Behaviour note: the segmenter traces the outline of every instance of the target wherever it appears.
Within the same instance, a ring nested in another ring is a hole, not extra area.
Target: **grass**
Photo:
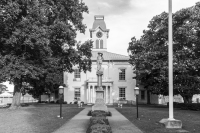
[[[169,111],[167,107],[165,106],[153,106],[143,105],[139,105],[139,116],[140,120],[139,120],[135,117],[137,117],[136,107],[115,108],[122,114],[130,121],[145,133],[175,133],[182,132],[178,129],[166,129],[163,125],[159,123],[160,120],[164,118],[168,118],[169,116],[168,111]],[[200,131],[200,111],[181,110],[175,108],[174,111],[174,118],[182,121],[183,127],[182,126],[182,131],[185,130],[189,131],[189,133],[199,133]]]
[[[27,107],[21,107],[20,109],[14,110],[3,108],[0,109],[0,133],[50,133],[54,131],[59,128],[68,121],[74,116],[82,110],[83,110],[83,108],[71,107],[66,106],[68,105],[63,105],[62,113],[64,118],[62,119],[61,119],[57,117],[60,113],[60,111],[59,104],[34,104],[36,105],[31,105]]]

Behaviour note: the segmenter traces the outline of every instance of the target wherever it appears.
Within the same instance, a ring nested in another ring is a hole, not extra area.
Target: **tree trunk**
[[[49,93],[48,96],[48,103],[49,101],[49,104],[51,99],[49,98],[51,98]]]
[[[150,97],[150,91],[147,91],[147,104],[151,104]]]
[[[21,93],[21,84],[20,80],[15,80],[14,85],[14,90],[12,103],[10,109],[15,109],[19,107],[20,107],[20,103]]]
[[[186,95],[187,96],[182,96],[185,104],[188,103],[192,103],[192,97],[194,96],[190,96]]]

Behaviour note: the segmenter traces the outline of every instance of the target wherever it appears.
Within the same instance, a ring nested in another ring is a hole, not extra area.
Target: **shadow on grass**
[[[0,119],[5,121],[0,121],[0,129],[5,133],[9,132],[24,133],[50,133],[58,129],[64,124],[70,120],[71,118],[84,109],[85,108],[83,108],[63,107],[62,109],[63,119],[58,118],[57,116],[60,115],[60,110],[59,106],[55,105],[47,106],[44,104],[42,105],[35,104],[24,107],[20,107],[22,108],[14,110],[5,109],[1,109],[0,112]]]
[[[136,107],[128,108],[115,108],[122,114],[130,121],[144,132],[147,133],[167,133],[186,132],[182,130],[190,131],[188,132],[191,133],[196,133],[200,132],[200,124],[199,126],[200,120],[200,111],[193,111],[176,109],[175,107],[174,111],[174,115],[175,119],[181,120],[183,125],[182,129],[181,130],[177,129],[166,129],[163,125],[159,123],[160,120],[164,118],[168,118],[169,116],[167,107],[153,106],[146,105],[148,106],[143,105],[141,106],[140,104],[139,109],[139,116],[140,120],[138,120],[136,114],[137,114],[136,109]]]

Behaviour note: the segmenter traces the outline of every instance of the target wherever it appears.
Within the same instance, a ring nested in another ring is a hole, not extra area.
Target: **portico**
[[[93,80],[87,80],[87,86],[86,91],[87,99],[87,103],[95,103],[96,95],[97,85],[97,81]],[[102,87],[104,91],[104,95],[103,95],[105,103],[108,104],[112,104],[113,102],[112,94],[113,90],[112,91],[113,81],[107,81],[109,80],[105,81],[103,79],[102,83]]]

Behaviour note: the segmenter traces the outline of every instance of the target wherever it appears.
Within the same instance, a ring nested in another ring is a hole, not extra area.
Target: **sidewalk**
[[[87,128],[89,124],[89,120],[91,116],[87,116],[87,114],[91,108],[92,107],[88,107],[86,108],[76,115],[68,122],[65,124],[60,128],[53,133],[86,133]],[[112,114],[111,118],[110,116],[107,117],[112,130],[112,133],[141,133],[143,132],[134,125],[126,118],[122,115],[114,108],[108,108],[108,109]]]
[[[91,111],[91,106],[90,108],[86,108],[81,111],[81,112],[74,116],[71,120],[66,123],[60,128],[58,129],[54,132],[52,133],[86,133],[87,128],[89,124],[89,120],[91,116],[87,116],[87,115],[89,111],[90,109]]]

